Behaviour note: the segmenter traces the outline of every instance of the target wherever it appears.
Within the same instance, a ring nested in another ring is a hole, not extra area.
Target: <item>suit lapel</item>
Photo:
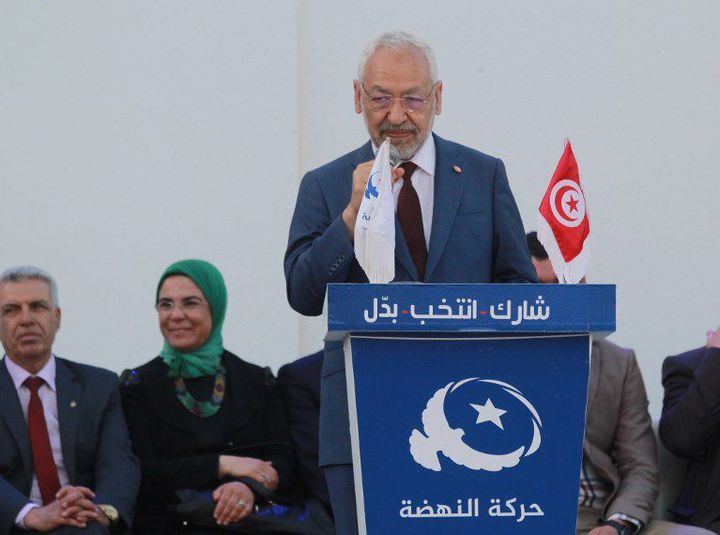
[[[419,280],[417,268],[412,258],[399,221],[396,213],[395,215],[395,233],[396,237],[395,256],[397,261],[403,266],[410,276],[412,280],[417,281]]]
[[[32,481],[32,468],[33,466],[31,448],[28,435],[27,424],[25,420],[20,402],[15,386],[4,362],[0,361],[0,392],[7,393],[2,396],[3,400],[0,404],[0,416],[5,422],[9,429],[16,443],[21,456],[28,481]]]
[[[460,173],[456,173],[452,167],[457,165],[462,169],[463,163],[459,158],[458,151],[451,149],[450,144],[438,136],[434,135],[436,147],[436,160],[434,180],[434,198],[433,217],[428,255],[424,280],[429,281],[441,258],[449,237],[457,211],[459,207],[463,189],[463,181]]]
[[[227,354],[225,361],[227,365],[231,399],[229,407],[238,408],[233,410],[235,410],[232,429],[237,429],[243,426],[257,413],[259,406],[258,400],[261,399],[259,392],[254,388],[252,382],[248,380],[248,372],[245,368],[249,365],[243,363],[240,359],[231,354]]]
[[[62,359],[56,358],[57,367],[56,372],[57,404],[59,425],[63,457],[70,483],[76,480],[76,443],[77,429],[82,392],[82,384],[74,373]]]
[[[353,170],[360,164],[374,159],[375,157],[373,150],[371,141],[369,140],[367,143],[360,147],[355,151],[355,157],[352,159],[351,164]]]

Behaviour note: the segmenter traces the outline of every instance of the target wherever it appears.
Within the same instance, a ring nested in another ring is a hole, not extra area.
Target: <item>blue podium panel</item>
[[[360,533],[372,534],[456,534],[473,533],[504,534],[574,533],[576,517],[589,363],[590,336],[586,334],[523,335],[509,334],[491,336],[430,333],[425,335],[389,334],[353,334],[344,341]]]
[[[347,332],[510,332],[543,333],[550,332],[607,334],[615,330],[615,285],[507,284],[430,284],[409,283],[405,284],[328,284],[328,327],[330,339],[342,340]]]

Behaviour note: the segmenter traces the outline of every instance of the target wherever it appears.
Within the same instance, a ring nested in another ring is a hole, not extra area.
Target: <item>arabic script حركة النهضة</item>
[[[426,499],[422,501],[422,505],[418,505],[413,509],[412,500],[406,498],[401,501],[402,507],[399,512],[401,518],[479,518],[481,514],[479,504],[479,498],[466,498],[467,511],[464,507],[465,502],[461,499],[457,499],[457,505],[454,511],[450,506],[443,504],[437,504],[433,507]],[[544,516],[544,512],[537,503],[531,503],[528,507],[523,502],[516,507],[517,498],[506,499],[503,505],[499,498],[492,498],[487,513],[489,517],[513,517],[517,523],[522,522],[528,517]]]

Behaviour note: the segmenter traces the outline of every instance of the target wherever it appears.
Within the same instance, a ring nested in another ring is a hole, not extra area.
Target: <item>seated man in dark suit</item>
[[[296,457],[298,483],[307,494],[321,502],[330,514],[331,508],[327,485],[323,472],[318,463],[319,435],[320,386],[323,359],[323,350],[280,367],[278,374],[278,385],[282,394]]]
[[[52,344],[61,319],[55,282],[49,274],[35,267],[17,267],[0,274],[0,337],[6,353],[0,365],[0,517],[0,534],[35,532],[102,534],[129,527],[140,477],[139,464],[132,453],[120,403],[117,376],[109,371],[56,357],[52,351]]]
[[[622,348],[607,340],[595,340],[592,344],[580,489],[579,488],[577,534],[604,535],[631,534],[641,532],[648,535],[699,535],[705,531],[660,520],[651,520],[658,489],[659,480],[656,459],[656,442],[652,429],[644,383],[634,352],[630,349]],[[534,232],[526,234],[532,261],[541,283],[558,283],[546,251]]]
[[[665,359],[663,366],[664,401],[659,430],[660,437],[667,449],[678,456],[689,460],[684,485],[672,509],[678,521],[697,526],[701,526],[720,534],[720,387],[718,381],[720,377],[720,327],[716,331],[708,332],[705,346]]]

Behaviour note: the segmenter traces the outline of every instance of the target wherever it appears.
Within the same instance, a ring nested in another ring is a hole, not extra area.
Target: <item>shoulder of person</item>
[[[120,376],[120,380],[121,388],[124,388],[142,384],[145,379],[161,374],[166,370],[162,358],[158,356],[138,367],[124,370]]]
[[[369,148],[370,140],[367,143],[323,165],[311,170],[306,173],[305,177],[316,176],[320,179],[324,177],[331,179],[336,180],[338,173],[354,169],[357,164],[372,158],[372,150]],[[365,158],[362,154],[369,151],[371,157]]]
[[[597,350],[600,358],[607,359],[612,359],[616,361],[623,361],[627,362],[635,360],[635,355],[632,349],[622,347],[606,339],[593,341],[593,348]]]
[[[249,380],[259,382],[268,386],[274,386],[277,381],[270,367],[265,367],[255,364],[247,362],[229,351],[225,350],[223,354],[223,359],[228,369],[228,374],[232,374],[237,373],[239,376]]]
[[[634,351],[632,349],[624,348],[608,340],[604,339],[593,342],[592,358],[598,361],[597,369],[601,376],[607,379],[614,378],[617,380],[625,380],[631,376],[642,376]]]
[[[285,377],[296,377],[300,378],[309,375],[321,374],[324,352],[323,350],[317,352],[300,358],[284,365],[278,370],[278,380],[282,381]]]
[[[667,357],[664,362],[663,367],[676,365],[677,366],[688,367],[694,369],[698,367],[708,352],[706,347],[702,346],[686,352],[676,355]]]
[[[117,383],[118,377],[116,373],[104,368],[88,364],[81,363],[67,359],[67,358],[55,356],[57,363],[66,367],[76,375],[84,379],[96,382],[100,381]]]
[[[453,141],[447,140],[433,133],[436,145],[436,149],[439,147],[446,150],[460,154],[467,163],[494,167],[501,163],[500,159],[491,155],[482,152],[478,150]]]

